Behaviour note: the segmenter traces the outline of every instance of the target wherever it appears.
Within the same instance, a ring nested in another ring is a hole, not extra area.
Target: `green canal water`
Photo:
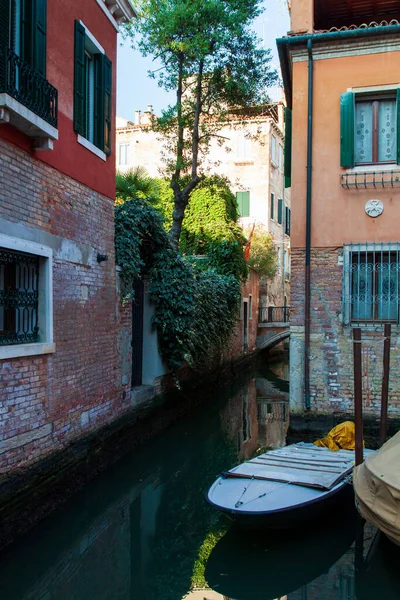
[[[207,401],[155,439],[126,456],[54,512],[26,535],[0,555],[0,600],[182,600],[270,600],[278,598],[293,600],[351,600],[400,598],[400,556],[389,543],[376,537],[371,528],[364,528],[364,545],[355,544],[357,522],[353,514],[343,514],[322,524],[307,523],[305,531],[296,533],[239,532],[204,502],[206,490],[219,473],[248,458],[261,449],[283,445],[289,424],[288,397],[288,365],[283,362],[255,367],[224,388],[214,390]]]

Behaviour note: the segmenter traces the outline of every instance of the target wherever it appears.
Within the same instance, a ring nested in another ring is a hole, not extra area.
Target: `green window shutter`
[[[243,210],[242,201],[242,192],[237,192],[236,194],[236,198],[238,210],[239,216],[242,216],[242,208]]]
[[[95,92],[94,115],[94,144],[108,155],[111,153],[111,134],[112,88],[112,64],[108,57],[103,54],[97,54],[95,57]]]
[[[283,210],[283,203],[282,199],[278,199],[278,224],[282,224]]]
[[[285,188],[291,187],[291,181],[292,159],[292,111],[286,107],[284,108],[285,127],[284,155],[284,182]]]
[[[32,36],[33,44],[32,48],[33,52],[33,59],[32,66],[44,77],[46,77],[46,32],[47,10],[47,0],[34,0],[33,3]]]
[[[246,191],[248,192],[237,192],[236,196],[238,208],[239,215],[242,217],[246,217],[250,216],[250,192]]]
[[[85,28],[77,21],[75,21],[75,37],[74,60],[74,102],[73,119],[74,131],[81,135],[85,135]]]
[[[250,193],[249,191],[241,193],[243,194],[243,201],[242,199],[243,205],[243,211],[242,216],[246,217],[250,216]]]
[[[271,193],[271,199],[270,214],[270,218],[273,219],[274,219],[274,195],[275,194]]]
[[[355,123],[355,93],[347,92],[341,94],[340,101],[340,133],[341,137],[340,156],[340,163],[342,167],[354,167],[354,151],[355,137],[354,133]]]
[[[287,227],[288,233],[289,236],[291,232],[291,210],[292,209],[288,208],[288,225]]]
[[[94,124],[94,143],[99,149],[104,150],[104,98],[105,100],[104,91],[104,54],[94,54],[95,66],[95,81],[94,114],[93,122]]]
[[[10,47],[10,33],[9,29],[10,13],[10,5],[9,0],[0,0],[0,13],[2,16],[0,23],[0,89],[5,89],[6,85],[5,79],[6,75],[5,64],[5,54],[6,48]]]
[[[397,164],[400,164],[400,88],[399,89],[398,87],[396,96],[397,102]]]
[[[35,6],[32,0],[21,0],[21,12],[20,35],[20,56],[23,61],[32,66],[34,63],[33,43],[34,39],[33,35],[34,31],[33,25],[34,19]]]
[[[107,155],[111,155],[111,142],[112,120],[112,63],[105,55],[103,64],[104,72],[104,145],[104,151]]]

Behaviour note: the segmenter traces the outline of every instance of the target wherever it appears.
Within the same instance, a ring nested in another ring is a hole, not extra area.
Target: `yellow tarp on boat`
[[[313,442],[316,446],[328,448],[333,451],[337,451],[341,449],[346,450],[355,450],[355,423],[347,421],[336,426],[329,432],[327,436]]]
[[[377,527],[400,545],[400,431],[395,436],[385,443],[379,451],[368,456],[364,463],[354,469],[353,478],[357,507],[362,516]]]

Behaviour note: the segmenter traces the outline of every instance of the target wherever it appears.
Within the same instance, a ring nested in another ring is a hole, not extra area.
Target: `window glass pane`
[[[379,102],[379,130],[378,153],[378,158],[379,162],[394,161],[396,160],[396,129],[397,125],[396,110],[396,102],[393,100],[388,100]]]
[[[274,135],[272,135],[271,146],[271,160],[275,162],[276,162],[276,139]]]
[[[356,104],[355,140],[355,163],[372,163],[372,131],[373,133],[372,122],[373,118],[372,113],[372,102],[362,102]]]

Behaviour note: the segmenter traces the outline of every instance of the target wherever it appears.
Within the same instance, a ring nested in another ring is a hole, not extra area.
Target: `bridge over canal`
[[[290,307],[287,306],[283,307],[260,307],[259,310],[258,333],[257,338],[257,348],[260,350],[272,348],[284,340],[289,338],[290,334],[289,319],[290,321]]]

